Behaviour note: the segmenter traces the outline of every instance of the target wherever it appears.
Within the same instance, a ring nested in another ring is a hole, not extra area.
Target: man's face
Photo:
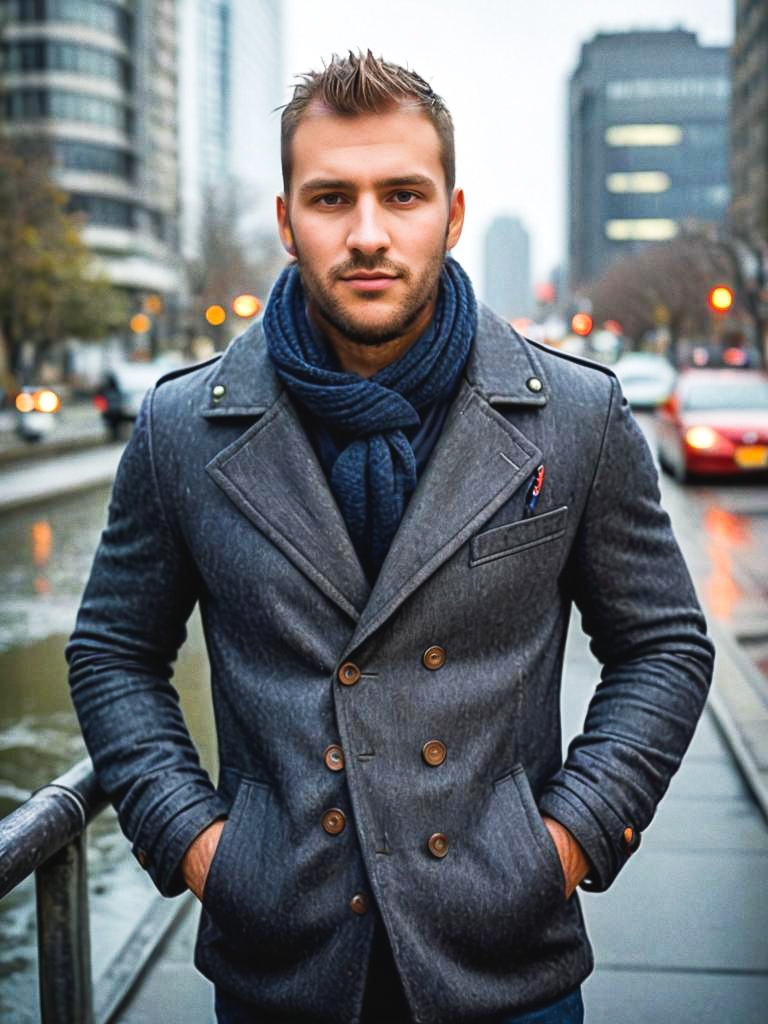
[[[278,197],[278,221],[282,243],[297,259],[311,308],[349,340],[375,346],[401,337],[431,312],[446,250],[456,245],[462,229],[464,206],[462,192],[447,195],[437,132],[426,116],[416,108],[398,107],[387,113],[342,118],[320,108],[310,109],[298,126],[293,141],[293,168],[288,197]]]

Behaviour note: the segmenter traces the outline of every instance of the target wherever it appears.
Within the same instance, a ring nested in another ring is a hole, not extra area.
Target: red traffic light
[[[726,312],[733,306],[733,293],[730,287],[721,284],[714,287],[710,290],[708,298],[709,304],[712,310],[716,312]]]
[[[572,332],[583,337],[588,336],[593,327],[593,321],[590,315],[586,313],[580,312],[572,316],[571,325]]]

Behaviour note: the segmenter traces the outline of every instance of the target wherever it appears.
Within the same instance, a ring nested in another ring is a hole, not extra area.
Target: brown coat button
[[[355,914],[364,915],[368,909],[368,901],[366,896],[362,893],[358,893],[353,895],[349,902],[349,907]]]
[[[338,678],[341,683],[346,686],[352,686],[358,682],[362,674],[359,668],[353,662],[345,662],[340,668],[338,672]]]
[[[344,760],[342,748],[337,745],[329,745],[323,753],[323,759],[326,766],[332,771],[341,771],[344,767]]]
[[[146,869],[147,861],[147,854],[142,850],[137,851],[137,859],[141,867]]]
[[[626,845],[629,846],[631,845],[634,839],[634,831],[631,826],[627,826],[623,832],[623,839]]]
[[[438,859],[442,859],[448,853],[448,839],[443,833],[435,833],[428,839],[428,847],[431,854]]]
[[[424,653],[422,657],[423,665],[430,670],[436,670],[441,668],[445,664],[446,656],[445,651],[442,647],[434,645],[428,648]]]
[[[346,823],[346,819],[344,814],[340,809],[332,808],[325,812],[322,818],[322,827],[329,835],[336,835],[340,833],[344,830]]]
[[[432,766],[436,766],[440,765],[445,761],[447,754],[447,749],[444,743],[439,740],[430,740],[423,745],[422,752],[422,756],[425,762]]]

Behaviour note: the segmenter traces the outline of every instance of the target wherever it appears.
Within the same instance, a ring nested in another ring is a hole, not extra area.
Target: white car
[[[672,392],[676,376],[675,369],[665,357],[656,353],[640,352],[629,352],[622,356],[612,367],[620,381],[623,392],[631,407],[641,409],[652,409],[664,403]]]

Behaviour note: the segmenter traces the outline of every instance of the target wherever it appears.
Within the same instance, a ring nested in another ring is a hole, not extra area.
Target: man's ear
[[[451,201],[450,206],[448,227],[446,235],[446,250],[451,250],[459,242],[463,227],[465,212],[465,201],[464,194],[462,189],[455,189]]]
[[[292,257],[296,258],[296,251],[293,238],[293,235],[288,214],[287,201],[284,194],[279,194],[276,198],[276,209],[279,235],[282,244],[285,249]]]

